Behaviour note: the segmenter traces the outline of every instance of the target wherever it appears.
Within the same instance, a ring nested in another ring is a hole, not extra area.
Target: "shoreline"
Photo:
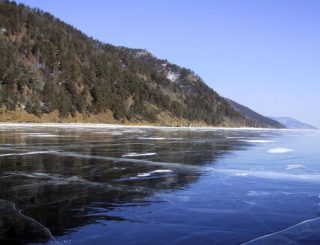
[[[8,122],[0,122],[0,127],[13,128],[22,127],[29,128],[27,127],[50,128],[68,128],[72,129],[81,128],[104,128],[108,129],[113,128],[131,128],[154,129],[159,129],[182,130],[198,130],[207,131],[224,130],[235,131],[239,130],[256,131],[319,131],[319,129],[288,129],[266,128],[242,127],[209,127],[211,126],[194,127],[178,126],[180,127],[172,126],[166,126],[146,125],[142,125],[120,124],[115,124],[93,123],[38,123],[32,122],[28,123]]]

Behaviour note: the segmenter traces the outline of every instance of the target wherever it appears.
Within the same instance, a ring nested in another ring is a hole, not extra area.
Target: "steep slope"
[[[305,123],[289,117],[269,117],[272,119],[279,122],[280,123],[286,127],[286,128],[291,129],[316,129],[315,127]]]
[[[8,1],[0,1],[0,116],[0,120],[33,121],[69,121],[100,122],[153,123],[165,125],[184,125],[245,126],[273,126],[244,116],[236,110],[223,98],[205,84],[199,76],[189,70],[156,58],[145,50],[117,47],[99,42],[88,37],[79,31],[47,13]]]
[[[256,122],[256,126],[268,127],[279,128],[285,128],[285,125],[280,122],[277,121],[261,115],[252,110],[229,99],[227,99],[231,106],[240,113],[252,121]]]

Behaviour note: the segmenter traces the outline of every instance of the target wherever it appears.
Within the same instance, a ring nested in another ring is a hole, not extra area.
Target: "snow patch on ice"
[[[144,140],[183,140],[183,138],[172,138],[158,137],[137,137],[137,139]]]
[[[131,152],[133,153],[128,153],[121,156],[124,157],[133,157],[148,156],[152,156],[158,154],[153,152],[147,153],[139,153]]]
[[[249,191],[247,194],[247,196],[255,196],[253,197],[262,196],[267,196],[271,194],[270,192],[262,191]]]
[[[296,168],[301,168],[305,165],[297,164],[287,164],[286,167],[287,170],[298,169]]]
[[[244,173],[240,172],[242,173],[235,173],[235,176],[241,176],[246,177],[244,176],[249,176],[249,174],[248,173]]]
[[[240,140],[242,141],[250,143],[271,143],[275,141],[270,140]]]
[[[138,177],[147,177],[151,176],[151,173],[141,173],[136,176]]]
[[[122,135],[124,134],[121,132],[112,132],[111,134],[115,136]]]
[[[293,149],[283,148],[271,148],[273,149],[269,149],[268,152],[272,154],[279,154],[291,152],[295,151]]]
[[[210,169],[206,168],[205,170],[214,172],[219,173],[230,175],[232,176],[247,175],[251,177],[269,179],[291,180],[293,181],[314,182],[320,182],[320,175],[319,173],[311,174],[293,174],[284,172],[266,171],[245,170],[233,169],[216,169],[214,168]]]
[[[170,173],[172,172],[172,170],[164,169],[160,169],[156,170],[150,172],[144,173],[140,173],[136,176],[139,177],[147,177],[151,176],[155,174]]]
[[[173,171],[171,170],[163,169],[159,169],[159,170],[152,171],[152,173],[169,173]]]
[[[243,202],[251,206],[257,205],[256,204],[256,202],[246,201]]]
[[[58,151],[33,151],[35,152],[30,152],[16,153],[0,154],[0,157],[15,156],[33,155],[40,154],[46,154],[55,153]]]
[[[33,137],[65,137],[63,136],[56,135],[46,134],[39,134],[37,135],[30,135]]]
[[[138,139],[143,140],[164,140],[167,138],[161,137],[138,137]]]
[[[243,139],[245,137],[237,136],[234,136],[230,137],[225,137],[228,139]]]
[[[55,135],[46,133],[15,133],[23,136],[32,137],[59,137],[59,135]]]

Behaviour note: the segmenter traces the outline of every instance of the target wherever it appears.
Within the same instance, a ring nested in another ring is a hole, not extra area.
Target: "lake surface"
[[[251,244],[292,244],[297,243],[320,244],[320,131],[263,130],[182,129],[170,128],[163,129],[118,127],[36,127],[0,125],[0,244],[48,243],[53,244],[239,244],[247,242]]]

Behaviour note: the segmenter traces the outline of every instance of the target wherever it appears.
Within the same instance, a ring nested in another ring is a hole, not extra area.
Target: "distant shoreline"
[[[115,124],[93,123],[33,123],[35,122],[29,123],[3,122],[0,122],[0,127],[16,128],[17,127],[25,127],[52,128],[98,128],[134,128],[157,129],[164,129],[187,130],[201,130],[205,131],[224,130],[249,130],[256,131],[254,130],[265,131],[275,131],[273,130],[280,131],[319,131],[316,129],[288,129],[266,128],[242,127],[214,127],[206,126],[198,127],[200,126],[195,127],[177,126],[167,126],[145,125],[141,125],[119,124]]]

